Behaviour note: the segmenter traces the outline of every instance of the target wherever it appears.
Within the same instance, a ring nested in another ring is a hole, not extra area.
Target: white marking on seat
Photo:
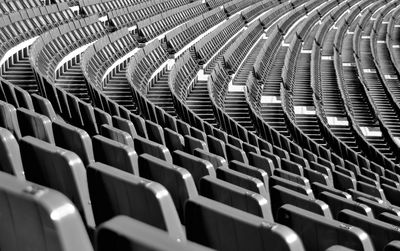
[[[351,35],[355,34],[353,33],[355,32],[347,30],[346,34]]]
[[[363,73],[376,73],[376,70],[374,69],[363,69]]]
[[[355,65],[355,63],[343,63],[342,66],[345,67],[354,67]]]
[[[301,53],[304,54],[311,54],[312,52],[312,50],[303,50],[302,48]]]
[[[305,106],[294,106],[294,111],[296,115],[314,115],[316,114],[315,107]]]
[[[329,125],[332,126],[348,126],[349,124],[349,123],[346,117],[338,117],[328,116],[327,119]]]
[[[396,48],[394,49],[400,48],[400,45],[392,45],[392,48]]]
[[[261,102],[262,104],[271,103],[281,103],[281,98],[278,96],[261,96]]]
[[[400,28],[400,25],[394,25],[394,28]]]
[[[365,39],[370,39],[370,36],[363,36],[360,38]]]
[[[384,75],[384,78],[388,80],[397,80],[398,79],[397,75]]]
[[[377,44],[386,44],[386,41],[384,40],[379,40],[378,39]]]
[[[380,137],[382,136],[382,132],[381,132],[379,127],[360,127],[361,130],[364,136],[369,137]]]
[[[331,56],[321,56],[321,60],[328,61],[332,61],[333,59],[333,57]]]

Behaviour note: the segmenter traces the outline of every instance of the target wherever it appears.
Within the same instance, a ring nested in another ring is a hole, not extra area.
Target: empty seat
[[[243,188],[210,176],[204,176],[200,181],[200,189],[199,193],[203,196],[222,203],[241,210],[255,215],[263,218],[269,221],[273,221],[272,210],[271,212],[270,204],[268,200],[270,198],[265,198],[260,195]]]
[[[352,200],[346,199],[337,195],[334,194],[327,191],[320,193],[319,197],[321,200],[328,204],[333,215],[333,218],[336,219],[340,211],[345,209],[349,209],[369,217],[372,218],[374,217],[373,213],[370,207],[367,206],[363,204],[355,202]]]
[[[102,223],[118,215],[126,215],[166,231],[173,238],[177,238],[182,240],[186,239],[182,229],[180,221],[171,197],[167,190],[159,184],[122,171],[107,165],[99,163],[94,163],[89,165],[87,173],[91,200],[96,224]]]
[[[15,138],[11,132],[5,129],[0,127],[0,170],[7,173],[11,174],[21,179],[25,179],[25,175],[24,172],[20,153],[20,149],[18,143]]]
[[[217,155],[201,149],[195,149],[194,154],[194,156],[201,158],[210,162],[214,167],[214,168],[221,167],[227,167],[227,163],[225,159]]]
[[[248,159],[244,151],[241,149],[235,146],[230,144],[226,144],[225,147],[227,156],[227,160],[230,161],[236,160],[242,162],[246,164],[249,164]]]
[[[14,91],[20,108],[25,108],[33,111],[34,109],[33,103],[31,97],[28,92],[17,86],[14,86]]]
[[[49,100],[36,94],[32,94],[31,96],[34,108],[34,109],[36,112],[46,116],[51,120],[54,121],[56,120],[57,116],[51,103]]]
[[[269,180],[269,189],[272,189],[273,186],[278,185],[286,188],[296,192],[304,195],[310,198],[310,199],[314,199],[314,195],[313,190],[308,187],[301,185],[300,184],[274,175],[275,176],[271,176]]]
[[[199,189],[199,183],[201,178],[205,176],[210,175],[215,177],[216,176],[214,168],[210,162],[184,152],[178,150],[173,152],[173,163],[178,166],[187,169],[192,176],[196,185],[197,189]]]
[[[274,176],[280,177],[285,179],[296,183],[302,186],[309,188],[311,187],[308,179],[299,175],[295,174],[291,172],[280,169],[276,169],[275,171],[274,169]]]
[[[184,139],[182,135],[168,128],[164,128],[164,131],[165,143],[167,147],[170,151],[181,150],[179,151],[184,151],[185,146]]]
[[[164,231],[142,222],[126,216],[117,216],[99,226],[96,232],[96,251],[107,251],[112,250],[127,251],[136,250],[159,251],[183,251],[187,250],[200,251],[212,251],[210,249],[190,241],[183,241],[179,239],[174,239],[169,236]]]
[[[233,170],[258,179],[263,182],[265,187],[268,187],[269,181],[267,172],[262,169],[257,168],[250,165],[245,164],[241,162],[234,160],[236,161],[231,161],[229,164],[229,168]]]
[[[132,138],[138,135],[137,134],[134,124],[130,121],[126,119],[117,116],[113,116],[112,119],[112,123],[115,128],[119,129],[128,133]]]
[[[182,222],[184,222],[184,205],[187,199],[198,195],[197,191],[192,175],[185,169],[174,165],[170,163],[155,157],[148,154],[143,154],[139,156],[139,173],[141,177],[157,182],[164,186],[170,193]]]
[[[67,196],[74,204],[78,209],[86,223],[90,227],[95,227],[86,178],[86,170],[80,158],[74,153],[64,149],[55,146],[30,136],[25,136],[20,142],[21,154],[25,172],[26,179],[44,186],[52,188],[61,192]]]
[[[57,251],[72,251],[76,250],[89,251],[93,250],[87,233],[81,218],[75,207],[65,196],[58,192],[32,183],[26,182],[4,173],[0,171],[0,218],[2,223],[0,227],[0,250],[9,251],[19,250],[24,251],[30,250]]]
[[[90,136],[83,130],[61,121],[54,121],[52,124],[53,128],[53,132],[56,145],[64,149],[69,150],[77,154],[80,158],[84,164],[86,166],[93,162],[94,162],[94,155],[93,151],[92,142]]]
[[[321,184],[317,182],[313,182],[311,185],[313,190],[316,197],[317,198],[319,198],[320,194],[325,191],[327,191],[333,194],[335,194],[346,199],[351,199],[352,197],[349,193],[336,189],[333,187]]]
[[[193,154],[195,149],[201,149],[207,151],[208,151],[208,149],[207,144],[203,141],[189,135],[185,135],[184,137],[185,151],[190,154]]]
[[[276,167],[274,165],[272,160],[264,156],[254,153],[249,153],[248,156],[249,164],[257,168],[264,170],[268,173],[269,176],[272,176],[273,172]]]
[[[158,158],[166,161],[170,163],[172,163],[172,157],[170,152],[166,146],[138,136],[134,138],[134,146],[136,151],[139,155],[145,153],[147,153]]]
[[[304,250],[302,243],[296,234],[291,230],[285,226],[267,221],[261,218],[203,197],[199,196],[187,202],[185,211],[186,215],[186,231],[188,239],[203,245],[223,251],[228,250],[264,250],[268,249],[275,250],[294,250],[299,251]]]
[[[18,122],[21,132],[21,136],[32,136],[49,143],[54,144],[54,139],[51,120],[45,116],[23,108],[17,108],[17,114]]]
[[[343,222],[360,228],[366,232],[370,237],[376,250],[383,250],[386,245],[391,241],[400,239],[400,231],[398,228],[394,228],[393,225],[380,221],[352,211],[347,209],[346,209],[339,213],[338,219]]]
[[[130,134],[122,130],[116,128],[109,125],[103,124],[100,129],[101,135],[105,137],[125,145],[132,147],[134,147],[133,139],[132,138]]]
[[[264,183],[260,180],[251,176],[232,170],[225,168],[217,168],[216,171],[217,178],[233,184],[249,190],[259,194],[263,196],[264,198],[268,198],[270,197],[267,189],[266,188]]]
[[[292,205],[284,205],[279,209],[278,214],[275,220],[279,223],[287,226],[295,231],[299,235],[306,250],[315,251],[324,250],[334,245],[341,245],[356,250],[361,250],[370,251],[374,250],[372,242],[366,232],[357,227],[349,226],[337,221],[328,219],[327,218]]]
[[[21,134],[18,122],[16,108],[10,104],[6,103],[7,102],[0,101],[0,127],[2,127],[8,130],[13,133],[17,140],[21,139]]]
[[[100,162],[114,167],[120,169],[129,173],[138,174],[137,158],[137,154],[134,148],[128,146],[102,136],[98,135],[93,137],[92,141],[95,160],[96,162]]]
[[[165,145],[165,141],[164,137],[163,128],[159,125],[149,120],[146,120],[145,122],[148,139],[160,144]]]
[[[290,204],[306,210],[323,216],[329,219],[332,219],[332,215],[329,206],[325,202],[318,200],[312,200],[308,197],[304,195],[278,185],[275,185],[270,191],[272,212],[274,213],[274,216],[276,216],[279,208],[285,204]]]

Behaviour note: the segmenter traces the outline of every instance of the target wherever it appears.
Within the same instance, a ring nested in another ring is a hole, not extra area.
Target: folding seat
[[[52,105],[49,100],[40,96],[36,94],[32,94],[31,96],[33,105],[35,112],[36,112],[48,117],[51,121],[55,121],[57,118],[57,116],[54,110]]]
[[[124,131],[108,125],[104,124],[105,125],[102,125],[100,129],[101,135],[107,138],[115,141],[128,146],[133,147],[134,147],[133,139],[132,138],[130,134]]]
[[[198,195],[197,191],[192,175],[184,168],[178,167],[168,162],[159,159],[155,157],[148,154],[143,154],[139,156],[139,176],[159,183],[165,187],[171,195],[178,213],[182,222],[184,222],[184,204],[188,198],[194,197]]]
[[[207,144],[210,152],[220,156],[223,158],[227,159],[227,157],[225,147],[225,143],[221,140],[211,135],[207,135]]]
[[[65,196],[58,192],[41,186],[18,179],[8,174],[0,172],[1,205],[0,212],[2,223],[0,227],[0,231],[3,233],[0,237],[0,248],[5,251],[18,250],[24,251],[29,250],[50,250],[59,251],[63,250],[68,251],[76,250],[89,251],[93,249],[81,218],[75,207]]]
[[[190,125],[183,121],[178,119],[177,121],[176,119],[176,123],[178,131],[178,132],[184,136],[185,135],[190,135]]]
[[[352,179],[356,179],[356,176],[354,172],[345,168],[346,167],[336,166],[335,166],[333,170],[338,172],[346,176],[347,176]]]
[[[146,138],[148,137],[147,134],[145,122],[143,118],[139,116],[132,113],[130,115],[130,119],[134,125],[137,133],[140,136],[144,138]]]
[[[89,228],[94,228],[94,224],[93,215],[88,190],[86,178],[86,170],[80,158],[74,153],[55,146],[30,136],[28,136],[21,139],[20,144],[21,153],[26,179],[44,186],[52,188],[61,192],[67,196],[75,205]]]
[[[136,174],[138,173],[137,154],[134,148],[120,143],[113,140],[107,138],[103,136],[97,135],[92,138],[93,149],[95,160],[96,162],[100,162],[114,167],[129,173]]]
[[[338,219],[338,215],[341,210],[348,209],[353,211],[364,215],[371,218],[374,218],[374,216],[371,208],[363,204],[355,202],[355,201],[347,199],[327,191],[325,191],[320,193],[319,198],[321,200],[328,204],[333,215],[333,219]]]
[[[354,250],[374,250],[373,244],[368,236],[364,231],[357,227],[343,226],[343,223],[333,220],[327,219],[327,218],[292,205],[284,205],[279,209],[278,214],[275,220],[279,223],[287,226],[294,230],[299,235],[306,250],[314,251],[315,250],[324,250],[334,245],[338,244]],[[318,238],[321,236],[325,238]]]
[[[376,187],[377,185],[379,188],[380,184],[379,186],[379,181],[377,180],[372,179],[362,174],[358,174],[356,178],[357,178],[357,180],[366,184],[371,185]]]
[[[274,176],[280,177],[287,180],[294,182],[302,186],[309,188],[311,188],[310,183],[308,179],[304,177],[287,171],[282,169],[275,169],[273,173]]]
[[[98,108],[94,108],[95,119],[97,124],[97,127],[100,128],[103,124],[112,125],[112,119],[111,115]]]
[[[15,96],[19,105],[19,107],[22,107],[33,111],[34,109],[34,108],[31,97],[30,97],[29,93],[18,86],[14,86],[14,88]]]
[[[391,241],[400,239],[400,230],[394,227],[390,224],[377,220],[352,211],[347,209],[340,212],[338,217],[340,221],[348,224],[354,226],[358,227],[363,230],[369,235],[374,246],[376,250],[383,250],[386,245]]]
[[[243,149],[242,145],[243,141],[229,134],[228,135],[228,142],[226,142],[240,149]]]
[[[303,170],[304,174],[304,177],[308,179],[311,183],[316,182],[317,182],[324,185],[333,187],[333,185],[332,181],[329,180],[328,176],[319,172],[308,168],[304,168]]]
[[[78,100],[79,109],[82,117],[83,127],[83,129],[91,136],[95,136],[93,135],[99,134],[99,130],[97,126],[95,113],[93,107],[90,105],[82,101]]]
[[[345,190],[351,189],[355,189],[356,187],[356,180],[353,178],[341,173],[337,171],[333,171],[332,173],[333,179],[334,187],[340,190],[347,191]]]
[[[99,163],[93,163],[88,168],[87,172],[91,202],[92,202],[94,215],[96,224],[102,223],[118,215],[126,215],[166,231],[172,238],[184,240],[186,239],[182,229],[180,221],[171,197],[167,190],[159,184],[114,168],[110,166]]]
[[[179,150],[183,151],[185,148],[185,146],[184,139],[182,135],[168,128],[164,128],[164,133],[165,143],[168,149],[171,151]]]
[[[170,163],[172,163],[172,157],[167,147],[163,145],[138,136],[133,139],[134,141],[134,147],[138,155],[145,153],[147,153],[153,156],[166,161]]]
[[[94,162],[94,156],[93,152],[92,143],[90,136],[83,130],[61,121],[54,121],[52,124],[54,137],[56,146],[60,147],[67,150],[71,151],[77,154],[80,158],[84,164],[86,166],[93,162]]]
[[[160,144],[165,145],[165,141],[164,137],[163,128],[159,125],[151,121],[147,120],[145,122],[148,139]]]
[[[371,195],[381,199],[385,202],[386,198],[383,190],[379,187],[373,186],[364,182],[360,181],[357,181],[357,190]]]
[[[395,181],[393,181],[393,180],[383,176],[380,176],[379,179],[381,185],[384,190],[383,185],[385,185],[398,189],[400,189],[400,183],[399,183]]]
[[[32,136],[49,143],[54,144],[54,138],[52,128],[52,123],[49,118],[45,116],[23,108],[17,108],[17,115],[18,123],[20,127],[21,136]]]
[[[354,189],[348,189],[347,192],[348,192],[352,195],[353,199],[356,199],[361,197],[366,198],[370,200],[374,201],[380,204],[384,204],[384,201],[381,199],[370,194],[365,193]]]
[[[229,163],[229,167],[230,169],[241,173],[255,178],[258,179],[263,182],[265,187],[268,188],[269,181],[268,183],[269,176],[268,173],[264,170],[238,161],[234,160]]]
[[[205,176],[210,175],[214,177],[216,176],[215,170],[211,163],[210,162],[205,160],[181,151],[178,150],[173,152],[173,164],[178,165],[176,166],[182,167],[189,171],[193,177],[194,181],[196,185],[197,189],[199,189],[199,182],[201,178]]]
[[[19,145],[12,133],[6,129],[0,127],[0,171],[14,175],[22,180],[26,178],[25,177],[21,158]]]
[[[372,210],[375,216],[378,216],[379,214],[387,212],[397,216],[400,216],[400,211],[398,207],[385,203],[379,203],[373,200],[369,199],[365,197],[358,197],[354,200],[356,201],[364,204],[370,207]],[[352,195],[354,199],[354,197],[356,196]]]
[[[159,251],[163,250],[168,251],[182,251],[186,250],[201,251],[210,251],[212,250],[193,242],[178,240],[172,238],[165,232],[159,229],[127,216],[117,216],[103,223],[96,231],[95,245],[97,251],[120,250],[120,251],[137,250]]]
[[[185,135],[184,138],[185,151],[190,154],[193,154],[195,149],[201,149],[205,151],[208,151],[208,148],[206,143],[205,142],[198,139],[189,135]]]
[[[66,96],[67,98],[68,108],[69,106],[71,117],[71,124],[78,127],[83,128],[83,121],[81,113],[79,107],[79,103],[78,98],[68,93]]]
[[[314,213],[324,216],[329,219],[332,219],[332,215],[328,205],[322,201],[318,200],[310,200],[309,197],[297,192],[279,185],[274,185],[270,190],[271,202],[271,206],[274,217],[276,217],[278,210],[282,205],[286,204],[290,204],[301,208]]]
[[[200,195],[227,205],[232,207],[255,215],[263,218],[272,222],[273,220],[272,214],[268,199],[261,196],[248,190],[224,181],[218,179],[210,176],[204,176],[200,181]]]
[[[265,198],[269,198],[269,194],[267,189],[266,188],[264,183],[260,180],[251,176],[247,175],[237,171],[225,168],[217,168],[216,171],[216,176],[217,178],[238,186],[254,192],[259,194]]]
[[[304,250],[301,240],[289,228],[264,220],[261,218],[203,197],[199,196],[195,198],[187,201],[185,210],[186,220],[186,231],[188,239],[198,243],[221,251],[230,250],[265,250],[266,245],[272,245],[274,250],[296,250],[300,251]]]
[[[230,161],[236,160],[244,163],[247,164],[249,163],[248,159],[244,151],[241,149],[228,143],[228,144],[225,145],[225,148],[227,156],[227,160]]]
[[[221,167],[227,167],[228,164],[227,163],[225,159],[215,154],[209,152],[202,149],[198,149],[198,148],[194,150],[193,155],[200,158],[210,162],[213,166],[214,168]]]
[[[261,150],[261,155],[267,158],[273,162],[274,169],[275,168],[281,168],[281,163],[280,158],[276,155],[272,153],[265,150]]]
[[[57,97],[56,97],[59,104],[60,110],[61,115],[64,119],[65,120],[69,121],[71,118],[71,113],[67,100],[67,93],[63,90],[59,88],[56,88]],[[47,97],[51,102],[51,99],[48,95]],[[52,104],[55,104],[53,101]]]
[[[169,128],[171,130],[176,132],[178,131],[177,126],[177,120],[176,118],[172,116],[167,113],[165,113],[164,118],[165,123],[165,127]]]
[[[397,241],[392,241],[385,246],[384,251],[399,251],[400,249],[400,241],[399,241],[395,240]]]
[[[310,167],[311,169],[319,172],[328,176],[328,178],[331,182],[333,185],[333,179],[332,170],[325,166],[313,161],[311,161],[310,163],[309,161]]]
[[[396,173],[389,170],[385,169],[384,176],[396,182],[400,182],[400,175]]]
[[[311,186],[316,198],[319,198],[320,194],[325,191],[327,191],[334,194],[344,198],[346,199],[350,199],[353,197],[347,192],[345,192],[337,189],[331,186],[324,185],[320,183],[316,182],[312,182]]]
[[[0,101],[0,127],[2,127],[10,131],[16,138],[18,141],[21,137],[21,134],[18,122],[17,113],[15,107],[10,104],[6,103],[7,102]]]
[[[292,161],[285,159],[281,158],[281,167],[282,169],[297,175],[302,176],[304,175],[303,171],[303,167],[296,163]]]
[[[400,194],[399,188],[398,188],[384,184],[381,185],[381,186],[385,195],[386,199],[392,204],[397,206],[400,207]]]
[[[314,199],[314,194],[311,188],[289,180],[273,175],[274,176],[269,177],[268,183],[269,181],[268,188],[271,189],[275,186],[278,185],[294,191],[301,194],[306,196],[310,198],[310,199]]]
[[[215,127],[213,129],[213,133],[212,135],[216,138],[220,139],[221,140],[225,143],[229,142],[228,141],[228,136],[226,132],[220,130]]]
[[[399,217],[396,215],[386,212],[385,212],[376,216],[375,218],[379,220],[390,224],[396,226],[400,226],[400,217]]]
[[[267,172],[270,177],[275,169],[275,167],[272,160],[257,153],[250,152],[248,155],[249,164],[255,167],[263,170]]]
[[[11,84],[7,82],[3,81],[1,81],[1,85],[8,103],[14,106],[14,107],[19,108],[18,100],[16,96],[14,86]]]
[[[135,128],[134,124],[129,120],[117,116],[113,116],[112,119],[112,123],[114,127],[120,130],[124,131],[129,134],[132,138],[138,135]]]

